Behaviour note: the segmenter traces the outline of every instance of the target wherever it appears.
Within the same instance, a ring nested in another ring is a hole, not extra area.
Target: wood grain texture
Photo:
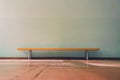
[[[71,51],[76,50],[81,50],[86,51],[84,50],[95,51],[100,50],[100,48],[17,48],[17,50],[52,50],[50,51],[55,50],[73,50]]]
[[[92,66],[86,63],[96,63],[100,64],[105,63],[103,64],[108,64],[108,63],[113,65],[118,64],[120,64],[120,61],[108,61],[102,60],[104,61],[94,60],[89,61],[83,60],[28,60],[0,60],[0,80],[120,80],[119,73],[120,75],[120,67],[112,67],[106,66],[100,67],[102,66],[96,66],[92,65]]]

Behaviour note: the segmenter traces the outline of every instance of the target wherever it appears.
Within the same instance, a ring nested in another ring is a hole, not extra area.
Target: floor
[[[120,60],[88,60],[0,60],[0,80],[120,80]]]

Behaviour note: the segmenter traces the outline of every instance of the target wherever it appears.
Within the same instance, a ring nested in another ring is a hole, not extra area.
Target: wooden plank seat
[[[29,59],[31,59],[32,55],[32,51],[34,50],[47,51],[85,51],[85,57],[87,61],[88,59],[88,51],[97,51],[101,49],[99,48],[17,48],[17,50],[24,51],[29,51],[28,58]]]

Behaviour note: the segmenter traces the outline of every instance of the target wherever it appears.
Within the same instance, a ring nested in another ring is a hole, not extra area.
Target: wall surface
[[[97,47],[101,49],[98,53],[100,54],[90,54],[91,57],[120,57],[120,4],[120,0],[0,0],[0,57],[24,57],[27,55],[22,53],[24,52],[18,51],[17,52],[16,48],[21,47]],[[53,53],[57,51],[49,52],[52,54],[49,54],[46,50],[45,54],[35,54],[32,56],[83,56],[83,54],[78,54],[77,52],[73,52],[70,54],[65,54],[62,52],[64,54],[58,53],[59,54],[55,54]]]

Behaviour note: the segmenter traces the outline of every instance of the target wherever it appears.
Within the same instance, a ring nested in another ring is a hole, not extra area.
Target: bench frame
[[[32,51],[34,50],[47,51],[45,50],[50,51],[85,51],[85,57],[87,61],[89,57],[88,55],[88,51],[97,51],[101,49],[99,48],[17,48],[17,50],[24,51],[29,51],[28,56],[28,60],[32,58]]]

